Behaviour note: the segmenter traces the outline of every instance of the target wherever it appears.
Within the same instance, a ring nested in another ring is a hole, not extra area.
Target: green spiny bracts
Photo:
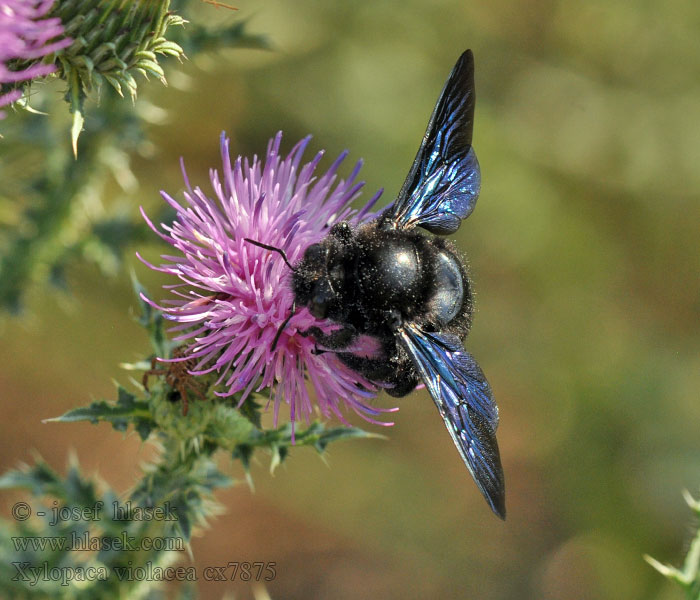
[[[647,555],[644,557],[647,562],[660,573],[670,580],[675,582],[683,588],[686,594],[687,600],[700,600],[700,527],[697,527],[697,531],[688,548],[683,567],[679,568],[664,564],[653,558]],[[690,493],[686,489],[683,493],[685,501],[694,513],[696,524],[700,516],[700,501],[693,498]]]
[[[100,0],[87,9],[85,0],[60,0],[53,8],[51,15],[59,17],[64,26],[66,36],[72,38],[73,43],[57,55],[58,76],[66,80],[68,84],[66,99],[74,116],[72,131],[73,152],[77,154],[77,142],[83,123],[83,105],[88,93],[94,89],[98,91],[105,80],[123,97],[125,89],[133,100],[136,96],[137,84],[134,74],[138,72],[147,77],[150,73],[166,84],[164,72],[158,61],[158,55],[175,57],[181,59],[184,55],[182,48],[165,37],[169,26],[186,24],[183,18],[170,12],[170,0]]]

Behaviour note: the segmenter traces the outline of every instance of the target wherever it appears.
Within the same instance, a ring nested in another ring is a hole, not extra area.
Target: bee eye
[[[316,243],[309,246],[306,250],[304,254],[304,259],[311,263],[316,263],[320,261],[324,255],[324,251],[320,244]]]
[[[330,282],[332,287],[335,291],[339,291],[343,286],[345,278],[345,270],[343,264],[339,262],[333,265],[329,265],[328,274]]]
[[[309,309],[313,316],[320,319],[326,318],[329,308],[329,304],[333,299],[335,295],[331,288],[329,280],[321,279],[315,283],[312,297],[309,305]]]
[[[326,318],[328,308],[326,303],[321,299],[314,299],[310,305],[309,309],[312,315],[318,319],[322,319]]]

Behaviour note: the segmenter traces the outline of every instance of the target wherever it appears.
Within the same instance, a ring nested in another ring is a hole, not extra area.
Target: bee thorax
[[[410,240],[397,238],[390,239],[374,239],[371,247],[366,249],[358,256],[355,267],[356,277],[362,296],[366,302],[378,308],[391,308],[398,307],[417,300],[422,287],[422,265],[415,246]]]

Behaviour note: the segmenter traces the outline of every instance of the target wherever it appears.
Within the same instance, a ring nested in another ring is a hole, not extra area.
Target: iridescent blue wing
[[[458,450],[473,478],[495,514],[505,519],[505,493],[504,480],[499,451],[495,434],[498,423],[498,410],[493,400],[490,387],[481,369],[471,355],[465,351],[459,338],[452,334],[433,333],[425,332],[413,324],[406,324],[399,329],[400,340],[411,358],[437,407]]]
[[[480,173],[478,161],[471,145],[475,102],[473,54],[468,49],[459,58],[448,79],[434,110],[415,160],[396,200],[383,214],[381,223],[385,227],[402,229],[418,225],[436,234],[450,234],[457,230],[461,221],[469,216],[473,210],[480,190]]]

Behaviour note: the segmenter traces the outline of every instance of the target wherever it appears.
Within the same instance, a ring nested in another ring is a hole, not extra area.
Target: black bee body
[[[317,329],[309,331],[321,346],[335,350],[340,360],[372,381],[388,384],[386,392],[395,397],[404,396],[413,390],[421,378],[406,352],[397,342],[397,329],[406,322],[417,323],[423,330],[449,332],[462,338],[468,333],[472,312],[471,290],[464,266],[453,246],[445,239],[427,236],[415,229],[391,229],[377,220],[354,229],[345,221],[332,227],[327,238],[320,243],[309,247],[294,274],[294,292],[298,303],[309,307],[310,312],[318,318],[327,318],[343,326],[328,336]],[[381,346],[380,354],[369,357],[342,351],[352,346],[359,335],[368,335],[377,339]]]
[[[476,360],[464,349],[462,341],[471,326],[472,294],[464,263],[452,244],[439,236],[454,233],[474,208],[480,189],[480,168],[471,144],[475,108],[473,54],[467,50],[458,60],[435,107],[420,148],[397,199],[376,219],[353,228],[347,221],[334,224],[324,240],[307,248],[301,261],[292,268],[296,306],[306,306],[315,317],[332,321],[337,327],[327,335],[316,326],[304,333],[315,338],[319,352],[334,350],[341,361],[373,382],[386,386],[389,395],[406,396],[421,380],[430,394],[464,462],[495,514],[505,518],[505,488],[497,441],[498,410],[489,385]],[[365,336],[378,347],[368,353]]]

